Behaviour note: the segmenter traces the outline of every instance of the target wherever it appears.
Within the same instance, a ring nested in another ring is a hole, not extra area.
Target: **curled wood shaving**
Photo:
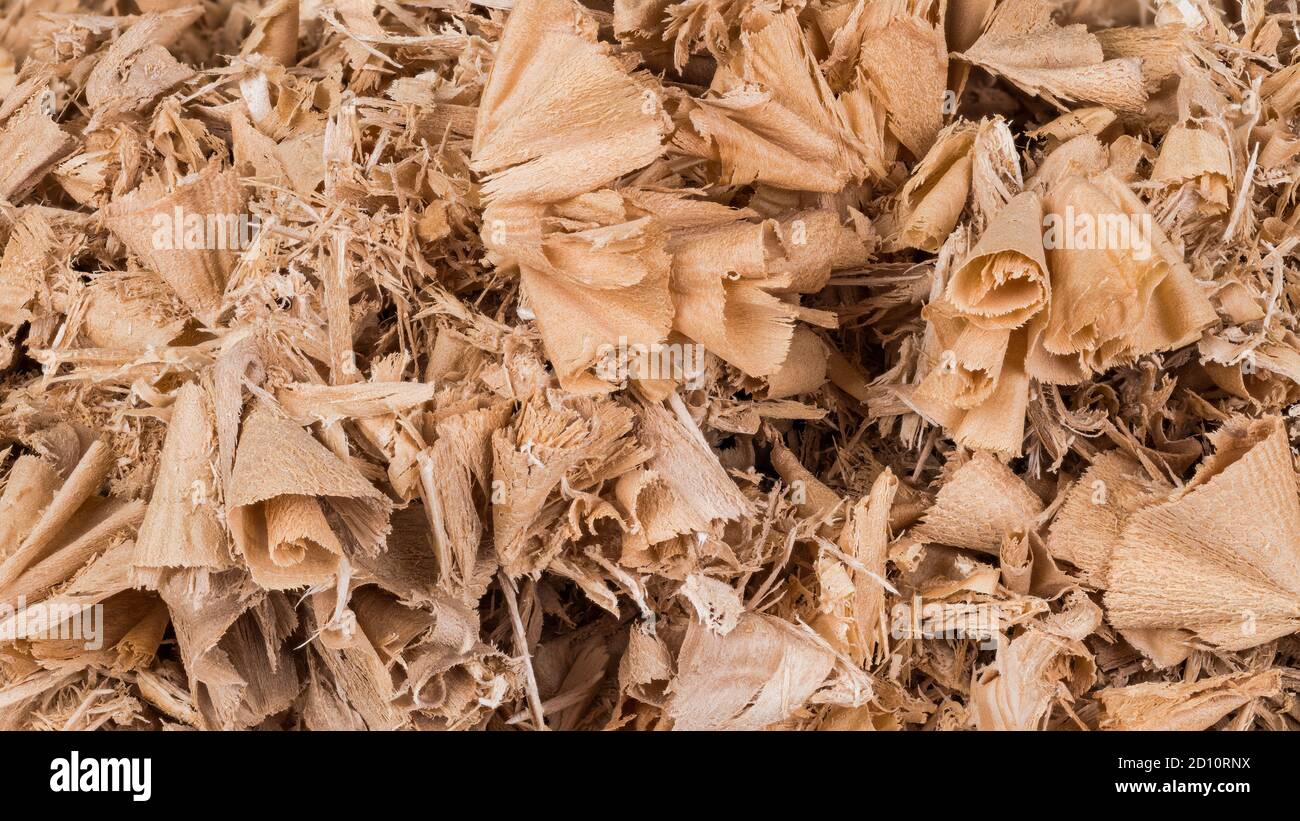
[[[261,0],[70,2],[11,3],[0,15],[0,522],[0,729],[1296,729],[1300,618],[1300,495],[1293,450],[1299,392],[1300,60],[1293,7],[1162,0],[1142,12],[1112,3],[1033,0],[524,0],[482,3]]]

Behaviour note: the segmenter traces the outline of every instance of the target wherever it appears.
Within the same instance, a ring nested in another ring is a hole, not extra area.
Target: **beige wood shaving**
[[[1163,0],[1133,8],[1107,0],[447,0],[136,0],[32,0],[0,9],[0,729],[154,729],[616,730],[1299,729],[1300,635],[1300,60],[1294,3]]]

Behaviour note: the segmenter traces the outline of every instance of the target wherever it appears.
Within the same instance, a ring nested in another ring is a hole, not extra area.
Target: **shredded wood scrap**
[[[947,0],[10,0],[0,17],[0,729],[1300,729],[1300,135],[1300,18],[1294,0]]]

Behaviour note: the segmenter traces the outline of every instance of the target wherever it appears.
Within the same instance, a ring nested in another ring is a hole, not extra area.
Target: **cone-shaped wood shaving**
[[[1300,619],[1300,502],[1291,452],[1280,420],[1275,417],[1256,420],[1233,417],[1211,438],[1217,451],[1204,462],[1190,483],[1164,502],[1137,511],[1120,534],[1112,554],[1107,601],[1112,623],[1119,627],[1188,629],[1208,643],[1239,650],[1295,632]]]
[[[484,3],[261,0],[10,3],[0,22],[0,725],[3,729],[1299,729],[1300,433],[1300,50],[1293,3],[1155,0],[1139,11],[1108,0],[800,0],[796,2],[505,0]]]

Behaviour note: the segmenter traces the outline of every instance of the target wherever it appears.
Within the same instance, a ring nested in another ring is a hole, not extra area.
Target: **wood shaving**
[[[1300,48],[1294,3],[1155,0],[1137,10],[1075,0],[534,0],[142,1],[19,3],[0,16],[0,511],[0,729],[1299,729],[1300,630]]]

